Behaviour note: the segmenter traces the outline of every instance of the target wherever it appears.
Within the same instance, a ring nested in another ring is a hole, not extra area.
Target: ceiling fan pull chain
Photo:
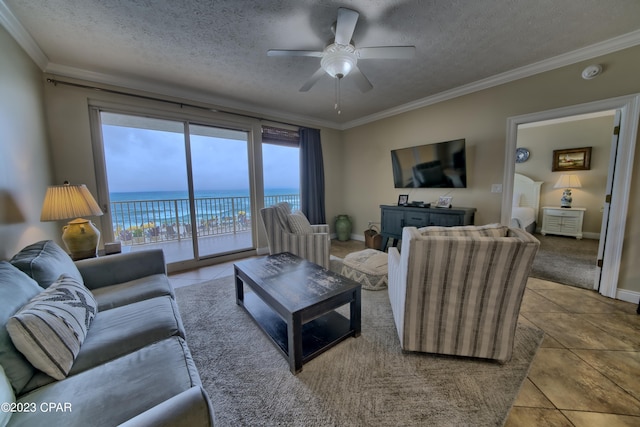
[[[339,115],[341,114],[340,103],[340,82],[341,78],[337,77],[336,76],[335,95],[335,100],[334,109],[337,110],[337,114]]]

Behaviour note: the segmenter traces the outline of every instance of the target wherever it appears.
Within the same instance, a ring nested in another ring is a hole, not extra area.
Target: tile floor
[[[506,427],[537,426],[613,427],[624,426],[640,426],[640,315],[635,314],[637,305],[603,297],[593,291],[580,289],[538,279],[531,278],[528,283],[520,315],[521,321],[531,323],[544,330],[546,335],[506,422]],[[185,286],[233,274],[233,262],[170,275],[174,287]],[[332,241],[332,254],[343,258],[347,253],[363,249],[363,242],[353,241],[344,242]]]

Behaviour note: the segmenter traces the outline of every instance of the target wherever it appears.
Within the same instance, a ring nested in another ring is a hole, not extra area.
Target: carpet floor
[[[541,244],[533,264],[530,276],[541,279],[592,290],[597,271],[596,264],[599,240],[590,239],[579,240],[570,237],[535,234],[535,237],[540,240]]]
[[[242,308],[235,304],[234,279],[230,276],[201,284],[176,289],[177,300],[187,335],[187,340],[204,386],[212,400],[217,426],[461,426],[499,426],[503,424],[526,376],[543,336],[539,329],[523,324],[518,324],[512,361],[502,365],[492,361],[404,352],[400,348],[387,293],[383,291],[362,291],[362,335],[357,338],[349,338],[306,364],[298,375],[291,374],[288,363]]]

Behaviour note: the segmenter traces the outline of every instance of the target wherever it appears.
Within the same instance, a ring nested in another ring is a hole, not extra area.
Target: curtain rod
[[[210,112],[227,114],[246,118],[258,120],[262,122],[268,122],[301,128],[303,127],[297,124],[268,119],[252,115],[227,111],[216,108],[209,108],[198,105],[180,102],[149,96],[129,93],[117,90],[103,88],[54,79],[52,78],[47,78],[47,82],[56,86],[59,84],[80,88],[115,94],[142,99],[171,104],[179,106],[180,108],[187,107],[198,109]]]

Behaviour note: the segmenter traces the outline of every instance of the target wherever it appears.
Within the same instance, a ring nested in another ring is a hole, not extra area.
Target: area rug
[[[540,240],[541,244],[533,264],[530,276],[559,283],[592,290],[597,272],[596,263],[599,240],[589,239],[578,240],[572,237],[545,235],[536,234],[535,237]]]
[[[403,352],[400,347],[386,291],[362,291],[362,335],[357,338],[350,338],[305,364],[302,372],[293,376],[285,359],[241,307],[235,304],[234,279],[230,276],[201,284],[176,289],[177,300],[187,335],[187,341],[204,386],[214,405],[216,426],[499,426],[503,424],[525,378],[544,334],[538,329],[519,323],[516,335],[513,360],[503,365],[491,361]]]

